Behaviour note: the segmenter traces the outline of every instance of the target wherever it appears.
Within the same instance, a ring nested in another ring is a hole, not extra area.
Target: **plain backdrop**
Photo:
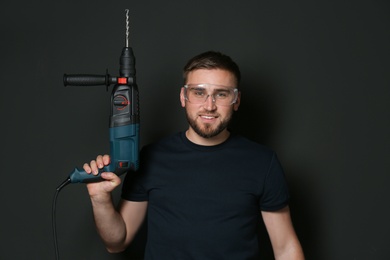
[[[55,190],[74,168],[102,153],[109,153],[108,124],[110,92],[103,87],[64,87],[62,81],[63,73],[85,73],[118,75],[119,59],[125,36],[124,9],[130,9],[130,44],[135,53],[141,112],[141,144],[145,145],[169,134],[186,129],[187,125],[179,100],[182,67],[190,57],[207,50],[217,50],[230,55],[240,66],[242,73],[242,104],[235,117],[232,129],[275,150],[283,164],[290,187],[292,217],[307,258],[321,260],[350,260],[389,259],[389,238],[390,128],[390,3],[384,0],[335,1],[284,0],[268,1],[201,0],[195,1],[27,1],[3,1],[0,5],[1,59],[1,167],[0,259],[55,259],[52,223],[52,204]],[[57,233],[61,259],[141,259],[146,234],[143,229],[135,244],[124,253],[112,255],[106,252],[95,231],[89,198],[83,184],[72,184],[62,189],[57,201]],[[264,227],[259,223],[262,259],[272,259],[272,252]],[[120,197],[118,189],[114,194],[114,201]]]

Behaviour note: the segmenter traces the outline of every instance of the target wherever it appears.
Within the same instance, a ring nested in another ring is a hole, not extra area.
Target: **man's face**
[[[238,109],[240,102],[240,94],[237,100],[234,104],[227,106],[216,105],[211,96],[209,96],[203,104],[194,104],[186,100],[184,94],[184,88],[182,88],[180,95],[181,104],[186,110],[186,114],[190,127],[195,133],[204,138],[211,138],[217,136],[222,132],[227,131],[227,127],[232,117],[233,112]],[[215,69],[210,70],[204,69],[201,69],[190,72],[188,75],[186,84],[203,84],[218,85],[228,87],[232,89],[236,87],[236,80],[233,74],[225,70]],[[216,87],[210,86],[211,91]]]

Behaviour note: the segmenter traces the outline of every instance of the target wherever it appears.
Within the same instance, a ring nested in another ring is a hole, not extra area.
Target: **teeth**
[[[201,117],[208,119],[212,119],[216,117],[208,116],[203,116]]]

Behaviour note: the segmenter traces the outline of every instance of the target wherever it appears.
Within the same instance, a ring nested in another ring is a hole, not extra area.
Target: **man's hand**
[[[120,185],[121,179],[117,175],[112,172],[101,172],[101,177],[105,180],[100,182],[88,183],[87,186],[88,192],[92,200],[96,202],[106,202],[109,198],[111,201],[111,193],[116,187]],[[83,166],[84,170],[89,174],[97,175],[100,169],[110,164],[110,159],[109,155],[99,155],[96,159],[91,161],[90,164],[85,163]]]

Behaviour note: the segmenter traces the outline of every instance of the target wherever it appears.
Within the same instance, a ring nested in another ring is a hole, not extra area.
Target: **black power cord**
[[[52,207],[52,224],[53,236],[55,251],[56,258],[55,259],[59,260],[59,251],[57,239],[56,220],[56,203],[58,195],[61,189],[71,182],[70,178],[67,179],[57,187],[54,197]]]

